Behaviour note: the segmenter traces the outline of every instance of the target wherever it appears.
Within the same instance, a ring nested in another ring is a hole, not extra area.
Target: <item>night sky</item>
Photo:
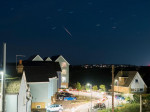
[[[142,65],[146,65],[150,64],[150,0],[0,0],[0,40],[1,54],[2,52],[3,42],[7,42],[7,62],[15,62],[16,55],[25,55],[28,57],[34,54],[38,54],[43,57],[56,55],[61,54],[65,57],[68,62],[73,65],[78,64],[127,64]]]

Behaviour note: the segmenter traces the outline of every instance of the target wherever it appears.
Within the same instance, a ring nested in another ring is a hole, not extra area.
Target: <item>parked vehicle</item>
[[[72,96],[68,97],[64,97],[65,102],[66,101],[71,100],[77,100],[77,98],[75,97],[70,97]]]
[[[52,111],[62,112],[63,110],[63,109],[62,105],[58,104],[54,104],[47,107],[47,112],[54,112]]]
[[[123,96],[119,95],[115,95],[115,98],[118,100],[125,100],[125,98]]]
[[[57,95],[57,99],[62,100],[64,99],[64,95]]]
[[[65,98],[63,97],[74,97],[73,94],[65,92],[62,92],[57,95],[57,99],[62,100]]]

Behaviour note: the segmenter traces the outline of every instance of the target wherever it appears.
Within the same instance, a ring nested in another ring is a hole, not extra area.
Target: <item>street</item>
[[[93,107],[96,102],[96,98],[98,101],[98,99],[103,98],[104,95],[99,93],[100,92],[94,92],[90,93],[92,92],[88,92],[74,91],[68,91],[71,93],[75,95],[83,96],[90,97],[91,97],[91,93],[92,95],[93,102],[92,100],[93,104],[92,102]],[[108,99],[107,100],[103,102],[106,106],[106,108],[111,108],[112,106],[112,96],[110,95],[105,95]],[[122,103],[122,101],[120,101],[114,98],[114,107],[118,107],[116,106]]]

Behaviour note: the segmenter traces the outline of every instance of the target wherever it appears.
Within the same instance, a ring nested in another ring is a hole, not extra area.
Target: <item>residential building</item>
[[[57,91],[60,86],[59,78],[60,77],[61,70],[60,66],[58,62],[54,62],[50,60],[50,58],[45,59],[47,60],[42,59],[39,55],[35,55],[37,56],[31,58],[28,60],[22,61],[20,60],[18,65],[17,68],[17,72],[19,73],[23,71],[21,70],[25,71],[26,78],[29,85],[32,96],[32,109],[44,109],[48,106],[54,103],[55,101],[55,95]]]
[[[70,65],[62,55],[57,55],[59,56],[52,56],[51,59],[56,62],[59,62],[62,72],[61,73],[61,88],[68,88],[69,84],[69,65]]]
[[[14,78],[8,77],[6,78],[5,85],[5,112],[31,112],[31,105],[32,95],[31,95],[29,86],[27,85],[25,73],[23,71],[23,75],[22,73],[21,78],[19,77],[12,77]]]
[[[147,90],[147,86],[140,75],[138,71],[119,71],[116,76],[114,82],[115,80],[114,85],[114,90],[115,92],[126,93],[145,93]]]

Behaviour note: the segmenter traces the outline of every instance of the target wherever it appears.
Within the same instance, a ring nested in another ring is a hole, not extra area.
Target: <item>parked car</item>
[[[77,100],[77,98],[75,97],[70,97],[72,96],[68,97],[64,97],[65,102],[66,101],[71,100]]]
[[[62,92],[57,95],[57,99],[62,100],[65,98],[63,97],[74,97],[73,94],[65,92]]]
[[[63,100],[64,99],[64,95],[57,95],[57,99],[59,100]]]
[[[91,109],[95,112],[97,112],[99,110],[106,109],[106,105],[103,103],[98,103]]]
[[[125,98],[123,96],[119,95],[115,95],[115,98],[118,100],[125,100]]]
[[[58,104],[54,104],[47,107],[47,112],[54,112],[52,111],[62,112],[63,110],[63,109],[62,105]]]

